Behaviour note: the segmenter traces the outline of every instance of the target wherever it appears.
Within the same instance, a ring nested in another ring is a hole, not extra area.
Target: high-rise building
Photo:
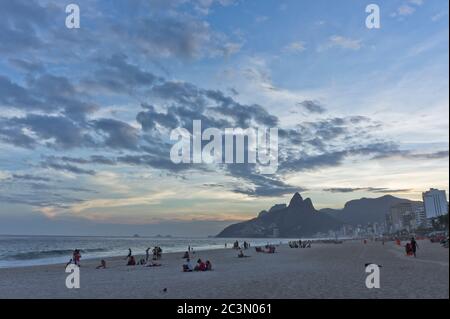
[[[403,203],[399,203],[391,206],[390,209],[390,220],[392,224],[392,231],[396,231],[404,229],[409,228],[409,218],[404,218],[414,213],[413,212],[412,206],[410,202],[405,202]]]
[[[422,226],[425,227],[427,226],[426,218],[425,217],[423,204],[420,202],[404,202],[390,206],[390,214],[386,218],[386,224],[388,231],[393,232],[400,230],[408,230],[408,231],[416,229]]]
[[[416,228],[423,227],[421,228],[426,228],[430,226],[430,225],[427,218],[426,219],[426,214],[425,212],[423,203],[414,203],[413,205],[413,209],[415,216],[415,224]]]
[[[430,190],[423,193],[423,199],[426,216],[428,218],[435,218],[448,213],[448,206],[447,199],[445,191],[431,188]]]

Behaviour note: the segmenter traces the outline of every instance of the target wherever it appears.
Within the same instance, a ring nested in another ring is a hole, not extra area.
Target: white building
[[[439,216],[444,215],[448,213],[448,205],[445,191],[431,188],[430,190],[423,193],[423,200],[425,211],[427,218],[435,218]]]

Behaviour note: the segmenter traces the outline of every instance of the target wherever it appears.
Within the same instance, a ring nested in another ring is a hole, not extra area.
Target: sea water
[[[246,241],[254,247],[262,245],[286,243],[293,239],[285,239],[271,238],[267,239],[243,238],[236,239],[228,238],[196,238],[174,237],[81,237],[59,236],[0,236],[0,268],[65,263],[69,261],[72,255],[73,249],[81,249],[82,260],[118,256],[126,256],[128,253],[128,247],[132,249],[134,256],[145,255],[145,250],[150,247],[158,246],[162,248],[163,253],[170,252],[183,252],[187,250],[188,246],[198,251],[202,250],[217,249],[225,248],[225,243],[230,249],[235,240],[241,242]]]

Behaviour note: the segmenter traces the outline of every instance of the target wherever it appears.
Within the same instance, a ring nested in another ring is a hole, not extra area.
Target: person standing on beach
[[[132,251],[130,247],[128,250],[128,254],[126,258],[126,259],[130,259],[128,258],[132,257]]]
[[[146,264],[148,262],[149,258],[149,250],[152,248],[148,247],[150,248],[147,248],[145,252],[146,252]]]
[[[418,247],[417,241],[416,243],[414,236],[413,238],[412,236],[410,244],[414,257],[416,257],[416,251]]]

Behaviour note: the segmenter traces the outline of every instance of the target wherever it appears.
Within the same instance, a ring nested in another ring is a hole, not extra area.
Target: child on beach
[[[406,255],[408,256],[412,256],[413,255],[412,248],[410,243],[407,243],[405,246]]]

